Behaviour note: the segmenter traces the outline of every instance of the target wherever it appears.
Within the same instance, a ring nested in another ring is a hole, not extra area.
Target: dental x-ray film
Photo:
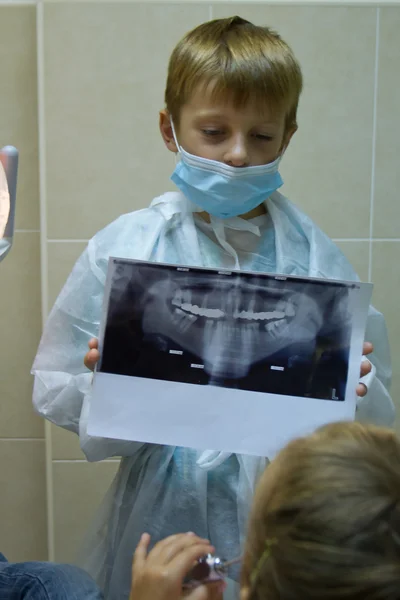
[[[365,326],[372,286],[368,284],[277,275],[197,268],[112,258],[109,263],[100,344],[101,357],[94,380],[88,432],[92,436],[250,454],[271,457],[292,438],[309,432],[326,422],[353,419]]]

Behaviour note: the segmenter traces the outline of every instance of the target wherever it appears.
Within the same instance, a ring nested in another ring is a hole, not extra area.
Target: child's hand
[[[221,595],[223,583],[202,585],[186,593],[182,589],[184,579],[196,561],[207,553],[212,553],[214,549],[207,540],[201,539],[195,535],[190,534],[180,534],[168,537],[156,544],[149,554],[147,554],[150,538],[148,534],[143,535],[135,551],[132,569],[132,580],[130,600],[180,600],[183,596],[189,600],[210,600]]]
[[[100,354],[98,350],[98,341],[96,338],[92,338],[88,343],[89,350],[86,354],[84,358],[84,364],[89,370],[94,371],[96,365],[100,357]]]
[[[372,368],[370,361],[362,361],[360,371],[360,378],[364,377],[365,375],[369,374]],[[364,384],[360,383],[357,387],[356,391],[358,396],[361,397],[365,396],[368,390]],[[363,355],[366,356],[373,352],[373,345],[369,342],[364,342],[363,349]]]

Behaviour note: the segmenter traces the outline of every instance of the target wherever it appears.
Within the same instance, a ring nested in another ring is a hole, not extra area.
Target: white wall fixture
[[[13,242],[15,212],[17,175],[18,169],[18,150],[12,146],[5,146],[0,151],[0,261],[3,260],[10,250]]]

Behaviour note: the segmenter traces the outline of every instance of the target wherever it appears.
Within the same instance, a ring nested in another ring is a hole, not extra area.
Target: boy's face
[[[248,104],[242,109],[235,108],[231,103],[222,101],[216,102],[212,99],[210,94],[204,91],[193,94],[189,102],[184,105],[181,110],[179,127],[175,127],[178,142],[187,152],[201,157],[218,161],[236,167],[258,166],[272,162],[285,150],[295,130],[285,131],[285,111],[274,110],[266,105],[262,111],[256,105]],[[168,149],[174,152],[178,151],[173,138],[171,125],[168,111],[164,110],[160,114],[160,128],[162,136]]]

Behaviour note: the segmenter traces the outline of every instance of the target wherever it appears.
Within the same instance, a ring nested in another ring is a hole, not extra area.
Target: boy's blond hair
[[[302,88],[302,76],[300,67],[290,48],[277,33],[266,27],[257,26],[235,15],[235,17],[213,20],[202,24],[186,34],[174,49],[170,58],[165,96],[166,106],[174,122],[178,127],[181,108],[190,98],[193,91],[203,87],[210,90],[214,97],[232,100],[236,107],[243,108],[250,100],[256,102],[261,111],[266,106],[285,111],[287,129],[297,126],[296,116],[299,99]]]
[[[258,487],[252,514],[242,575],[243,583],[250,592],[250,600],[400,600],[400,444],[393,431],[355,423],[344,423],[327,426],[311,436],[291,443],[278,457],[270,477],[265,473]]]

